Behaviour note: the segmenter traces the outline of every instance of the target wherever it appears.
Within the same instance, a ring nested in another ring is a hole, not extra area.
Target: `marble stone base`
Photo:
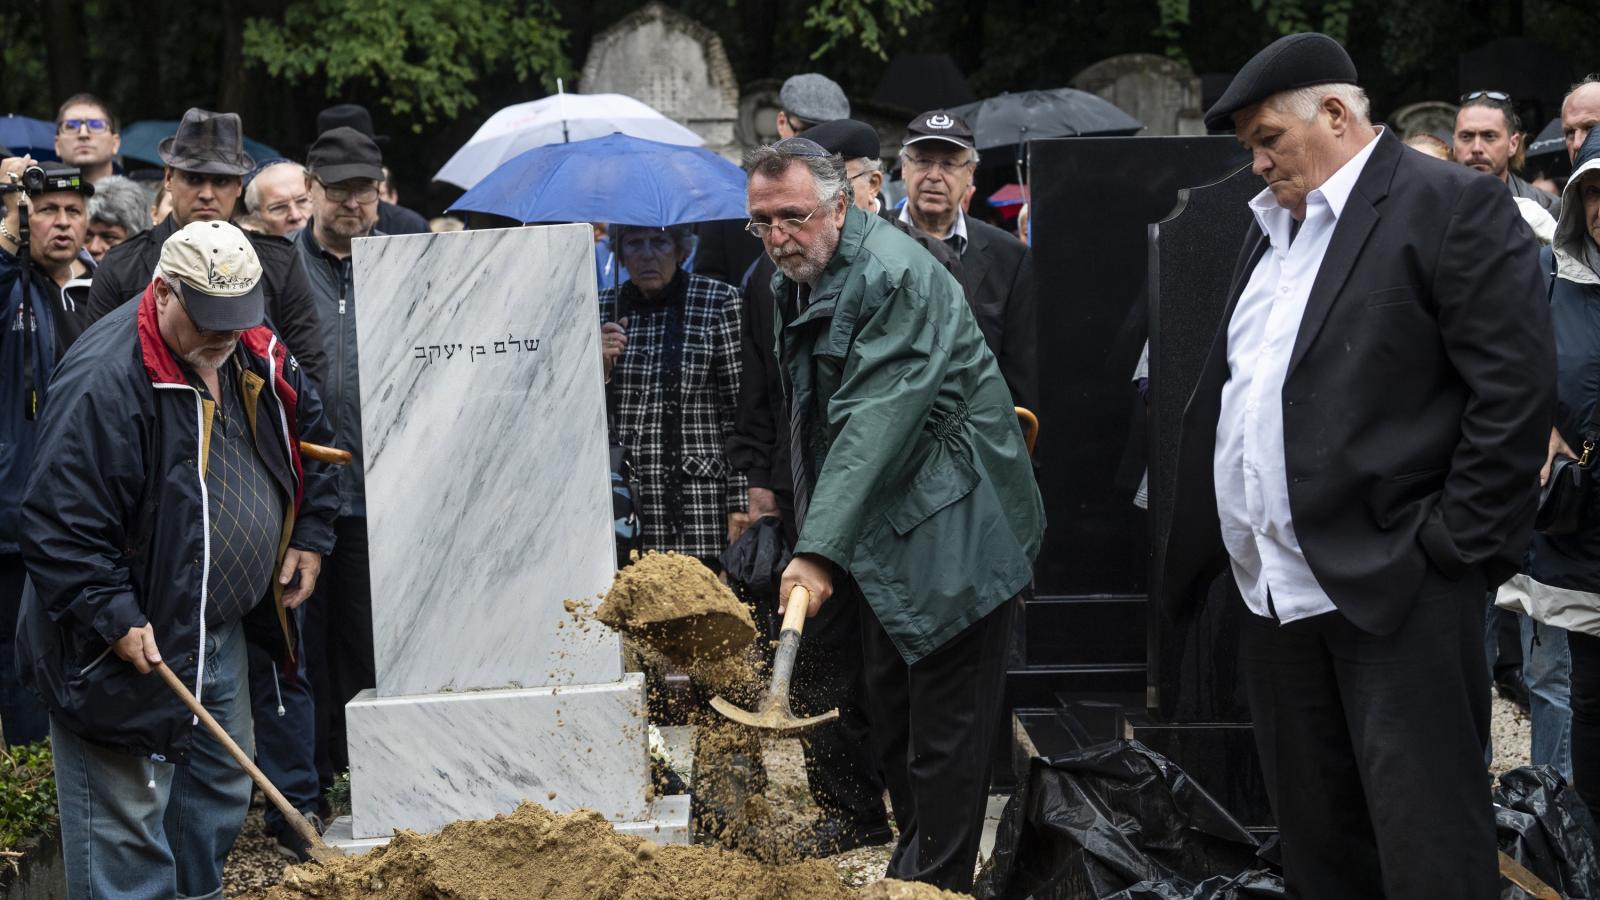
[[[614,823],[616,832],[635,835],[659,844],[689,844],[691,835],[689,829],[690,797],[686,794],[659,797],[651,803],[646,820]],[[351,816],[341,816],[330,822],[323,836],[325,843],[349,856],[360,855],[370,850],[387,844],[392,837],[357,838],[353,836]]]
[[[560,813],[587,807],[616,822],[644,822],[651,817],[646,795],[649,779],[643,676],[634,672],[616,683],[387,697],[365,690],[347,705],[346,715],[351,776],[352,834],[357,839],[384,837],[400,828],[429,833],[454,820],[486,818],[512,810],[523,800],[531,800]]]

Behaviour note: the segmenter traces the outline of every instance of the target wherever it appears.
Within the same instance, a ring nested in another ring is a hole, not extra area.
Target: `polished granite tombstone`
[[[1150,578],[1151,594],[1159,594],[1164,537],[1171,523],[1180,425],[1185,410],[1222,322],[1231,279],[1251,217],[1246,203],[1264,187],[1261,179],[1244,167],[1225,178],[1182,191],[1170,216],[1149,227],[1149,324],[1151,384],[1148,451],[1151,525],[1154,542]],[[1178,623],[1153,610],[1149,618],[1148,714],[1129,716],[1128,730],[1141,742],[1174,760],[1246,826],[1272,828],[1273,819],[1257,757],[1239,660],[1238,625],[1243,608],[1228,572],[1210,584],[1196,614]]]
[[[642,678],[622,673],[620,639],[583,616],[581,607],[610,587],[615,559],[591,230],[585,224],[356,240],[353,277],[362,300],[358,328],[377,688],[360,693],[347,707],[352,816],[336,826],[352,848],[370,845],[401,828],[430,832],[455,819],[491,817],[528,799],[559,811],[587,807],[635,830],[648,826],[662,839],[686,838],[685,822],[662,821],[681,805],[652,806]]]
[[[1169,215],[1181,189],[1214,181],[1244,162],[1243,151],[1231,137],[1122,137],[1053,139],[1030,143],[1035,278],[1038,293],[1041,423],[1036,455],[1048,523],[1035,571],[1037,592],[1042,596],[1144,595],[1149,547],[1147,516],[1131,502],[1143,468],[1143,430],[1132,376],[1145,335],[1147,226]]]

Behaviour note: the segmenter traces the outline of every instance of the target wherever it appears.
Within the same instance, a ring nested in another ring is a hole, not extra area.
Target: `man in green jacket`
[[[989,780],[988,761],[1002,701],[1005,652],[1017,596],[1029,582],[1043,526],[1042,505],[1008,390],[958,284],[927,252],[887,222],[854,208],[842,159],[805,138],[791,138],[747,155],[749,227],[778,265],[776,343],[789,399],[798,543],[782,581],[781,599],[797,584],[809,590],[812,615],[826,602],[865,603],[861,622],[866,705],[900,835],[887,874],[963,892],[970,891]]]

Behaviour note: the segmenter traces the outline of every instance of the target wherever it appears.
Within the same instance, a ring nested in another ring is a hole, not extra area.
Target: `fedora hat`
[[[237,113],[219,113],[190,107],[185,113],[175,134],[163,140],[158,147],[158,154],[166,165],[179,170],[208,174],[243,176],[254,167],[254,160],[244,151],[241,120]]]

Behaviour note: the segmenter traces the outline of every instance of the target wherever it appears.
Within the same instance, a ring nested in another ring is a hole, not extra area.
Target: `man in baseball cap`
[[[906,128],[899,157],[908,197],[899,217],[920,232],[949,246],[962,260],[960,280],[988,345],[996,356],[1015,405],[1035,409],[1037,401],[1037,351],[1034,330],[1036,307],[1031,252],[1024,243],[1002,230],[965,215],[964,202],[972,188],[979,157],[971,127],[960,117],[946,110],[936,108],[911,119]]]
[[[333,538],[336,489],[326,468],[301,461],[297,439],[330,443],[317,394],[277,335],[263,323],[262,267],[249,237],[225,221],[193,221],[167,237],[143,294],[107,314],[75,342],[56,368],[39,421],[37,453],[22,507],[21,550],[27,573],[17,628],[17,671],[47,706],[57,788],[68,894],[77,897],[159,898],[223,896],[222,870],[249,809],[252,780],[152,670],[164,664],[195,695],[233,740],[251,752],[252,734],[245,634],[285,666],[296,642],[290,611],[310,596]]]

